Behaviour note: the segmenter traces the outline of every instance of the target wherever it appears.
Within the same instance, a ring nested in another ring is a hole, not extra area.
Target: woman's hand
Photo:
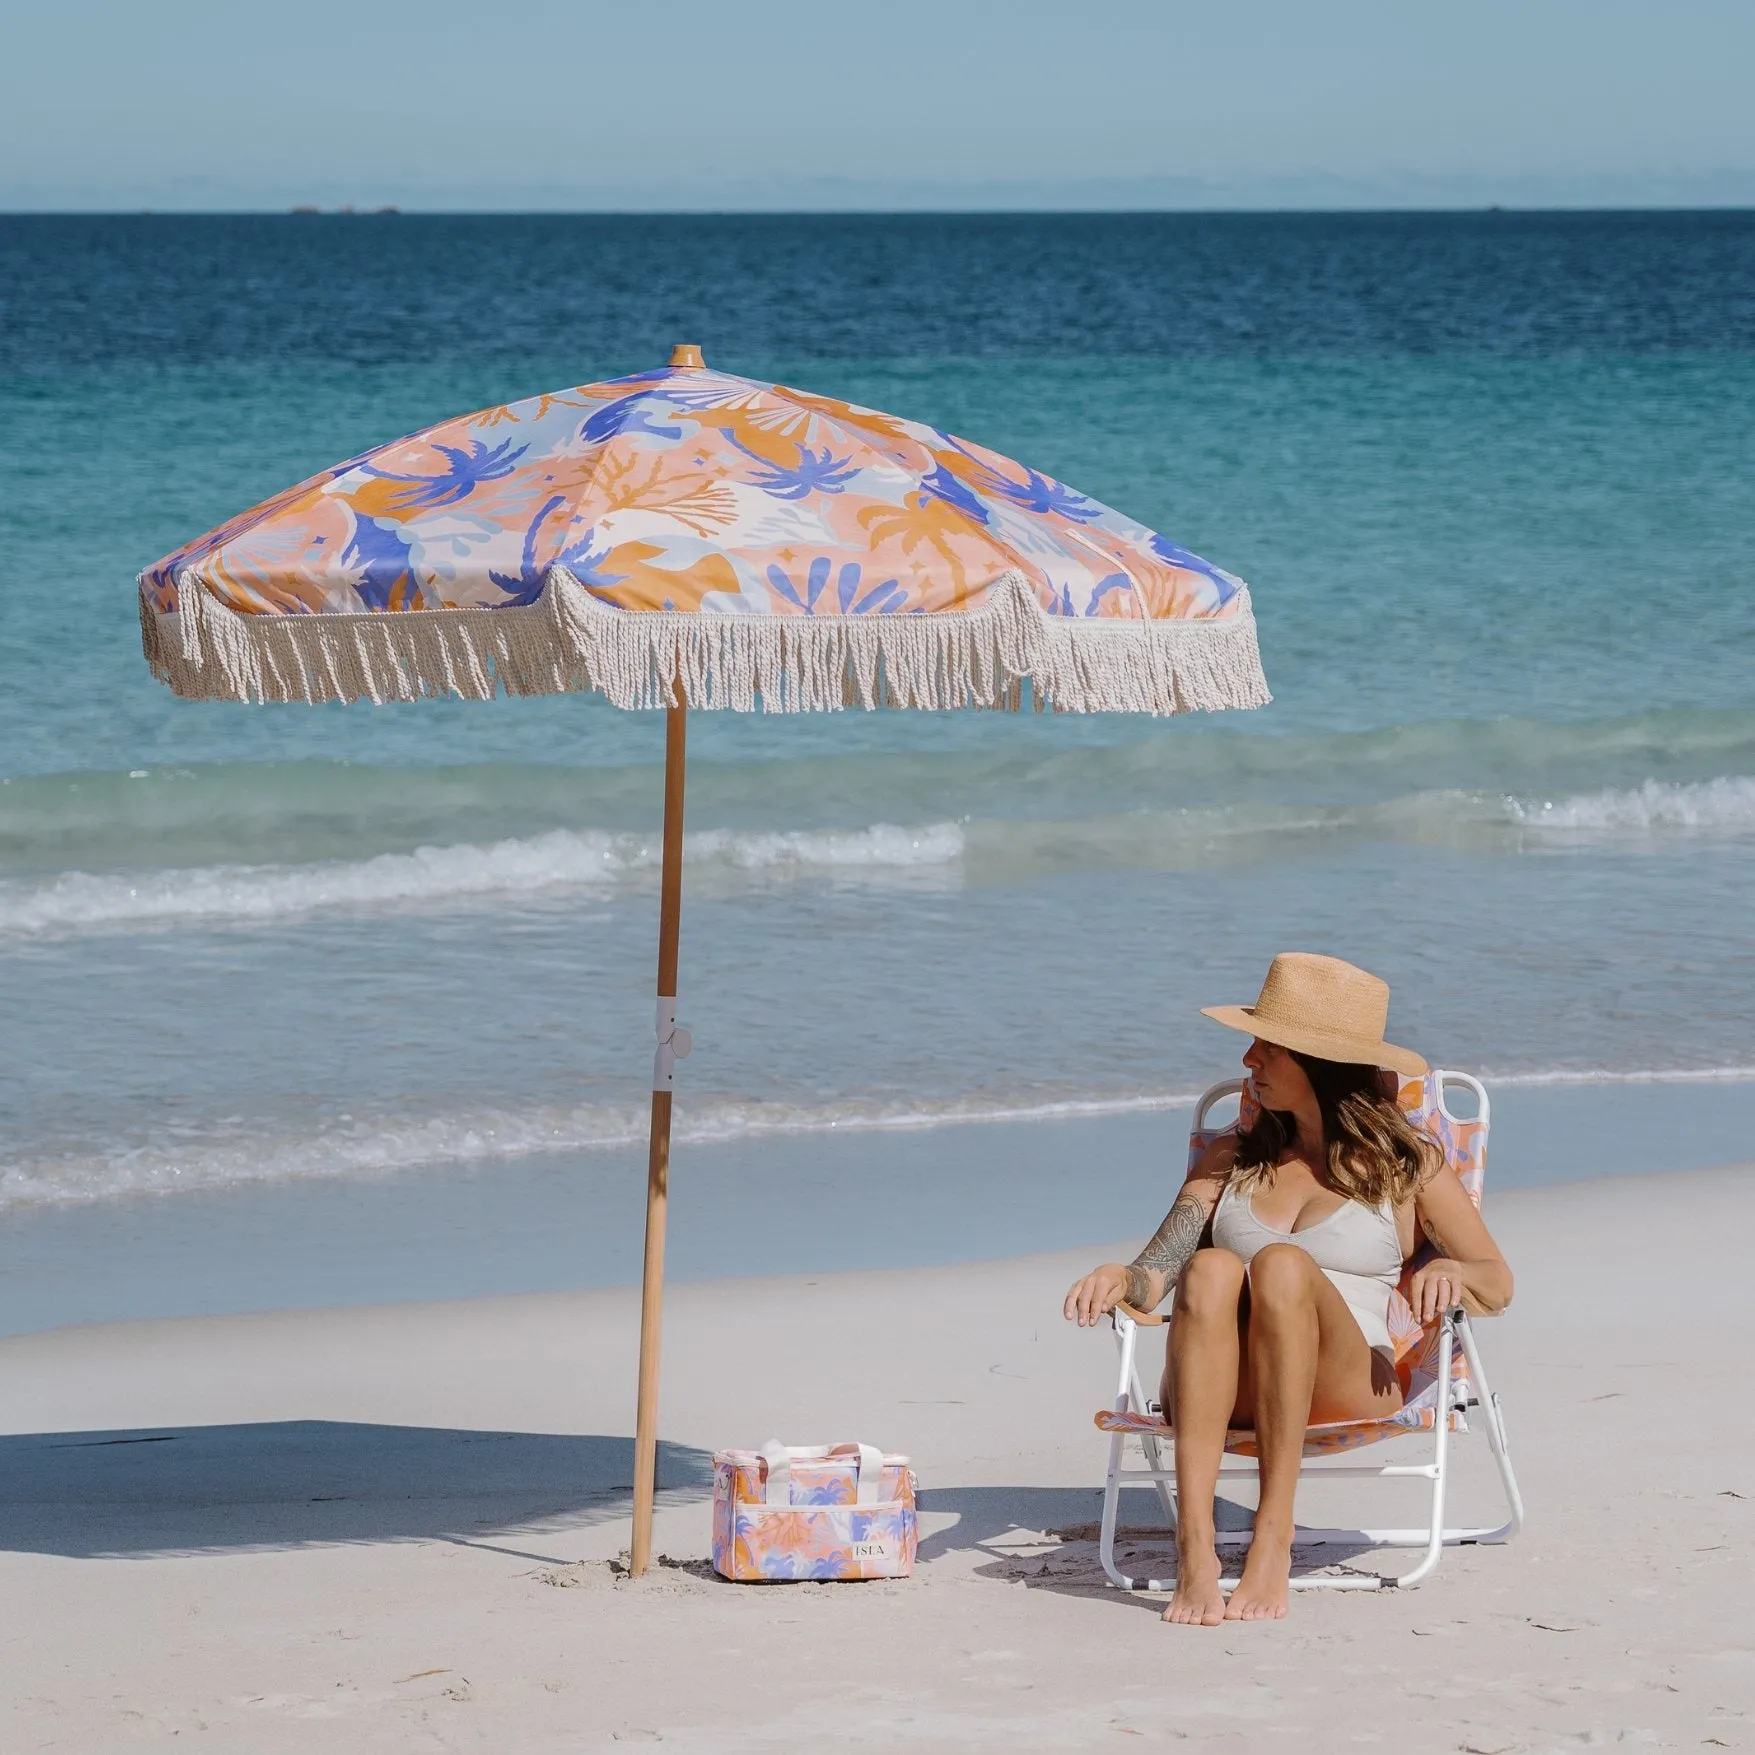
[[[1459,1304],[1472,1314],[1497,1314],[1509,1305],[1513,1291],[1512,1273],[1454,1170],[1445,1164],[1422,1185],[1416,1196],[1416,1218],[1429,1241],[1444,1254],[1423,1267],[1410,1282],[1410,1302],[1422,1326],[1441,1309]]]
[[[1123,1299],[1143,1313],[1154,1311],[1170,1293],[1185,1265],[1199,1247],[1203,1230],[1229,1174],[1235,1147],[1234,1136],[1223,1136],[1208,1147],[1184,1181],[1173,1206],[1156,1233],[1132,1264],[1105,1263],[1071,1287],[1064,1302],[1064,1316],[1083,1327],[1095,1325]]]
[[[1129,1282],[1129,1268],[1119,1264],[1104,1264],[1075,1283],[1066,1296],[1063,1313],[1067,1320],[1076,1320],[1080,1327],[1094,1326],[1123,1299]]]
[[[1423,1326],[1435,1319],[1442,1310],[1463,1304],[1466,1285],[1464,1264],[1452,1258],[1438,1257],[1419,1269],[1410,1280],[1409,1299],[1415,1319]]]

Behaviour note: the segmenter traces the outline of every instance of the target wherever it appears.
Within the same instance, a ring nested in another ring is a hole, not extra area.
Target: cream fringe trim
[[[1048,617],[1022,575],[1010,570],[994,582],[987,606],[965,614],[790,617],[625,611],[599,602],[563,567],[555,566],[536,605],[522,608],[335,614],[238,614],[217,601],[192,571],[178,576],[179,611],[160,615],[141,595],[142,646],[154,673],[181,697],[263,702],[401,701],[598,691],[624,709],[674,705],[673,683],[693,708],[781,712],[838,710],[846,707],[1019,708],[1026,678],[1036,705],[1061,711],[1166,714],[1259,706],[1269,702],[1248,597],[1226,618],[1153,623]]]

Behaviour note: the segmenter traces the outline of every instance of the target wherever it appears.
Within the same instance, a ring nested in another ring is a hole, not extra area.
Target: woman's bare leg
[[[1260,1250],[1249,1263],[1250,1315],[1246,1340],[1253,1393],[1253,1421],[1259,1444],[1260,1490],[1254,1533],[1241,1579],[1226,1608],[1226,1619],[1247,1620],[1282,1617],[1287,1610],[1296,1489],[1307,1424],[1391,1413],[1401,1404],[1400,1386],[1382,1358],[1369,1347],[1343,1297],[1302,1248],[1280,1243]]]
[[[1225,1604],[1218,1587],[1220,1567],[1215,1545],[1214,1498],[1226,1433],[1238,1398],[1240,1365],[1239,1306],[1245,1282],[1245,1264],[1231,1251],[1209,1248],[1195,1252],[1177,1282],[1166,1373],[1167,1407],[1175,1433],[1178,1562],[1176,1587],[1163,1619],[1181,1624],[1216,1625],[1224,1618]]]

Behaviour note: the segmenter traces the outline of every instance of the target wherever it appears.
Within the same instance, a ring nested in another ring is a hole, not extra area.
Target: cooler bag
[[[719,1573],[731,1580],[841,1580],[911,1575],[917,1544],[916,1484],[906,1456],[884,1453],[872,1446],[788,1447],[772,1441],[759,1451],[731,1450],[714,1453],[713,1564]]]

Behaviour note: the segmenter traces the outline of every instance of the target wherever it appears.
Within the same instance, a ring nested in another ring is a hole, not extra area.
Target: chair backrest
[[[1424,1077],[1403,1081],[1396,1093],[1401,1108],[1437,1145],[1478,1208],[1482,1203],[1491,1112],[1490,1100],[1483,1086],[1470,1075],[1438,1068]],[[1404,1267],[1400,1286],[1390,1301],[1389,1325],[1398,1371],[1410,1407],[1432,1394],[1437,1358],[1437,1320],[1423,1328],[1415,1321],[1405,1296],[1412,1276],[1437,1251],[1424,1240]],[[1249,1080],[1235,1079],[1212,1086],[1197,1102],[1189,1149],[1190,1168],[1216,1139],[1250,1125],[1260,1109]],[[1446,1091],[1452,1088],[1472,1092],[1477,1110],[1472,1117],[1460,1118],[1447,1106]],[[1218,1126],[1211,1122],[1211,1111],[1232,1095],[1240,1100],[1236,1119]],[[1453,1366],[1452,1379],[1463,1384],[1464,1361],[1459,1348]]]
[[[1438,1068],[1424,1077],[1403,1081],[1397,1092],[1398,1103],[1411,1120],[1432,1138],[1478,1208],[1482,1203],[1491,1112],[1490,1100],[1482,1084],[1470,1075]],[[1188,1159],[1190,1169],[1216,1139],[1251,1125],[1260,1108],[1249,1080],[1235,1079],[1210,1086],[1196,1105]],[[1454,1115],[1445,1100],[1448,1087],[1470,1091],[1475,1099],[1476,1115],[1465,1119]],[[1239,1098],[1239,1113],[1233,1121],[1218,1125],[1211,1124],[1211,1110],[1231,1095]]]

